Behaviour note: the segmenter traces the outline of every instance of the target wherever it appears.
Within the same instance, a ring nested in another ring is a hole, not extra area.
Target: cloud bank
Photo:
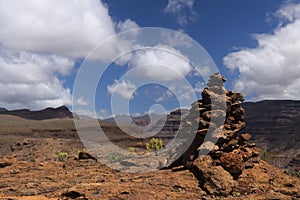
[[[5,46],[11,49],[55,54],[73,57],[84,57],[100,42],[115,33],[114,24],[108,13],[108,9],[98,0],[76,1],[78,0],[58,0],[44,1],[28,0],[24,1],[20,0],[2,0],[0,3],[0,42]]]
[[[72,98],[70,90],[64,84],[64,78],[70,74],[74,67],[75,60],[83,58],[98,44],[119,31],[124,31],[129,29],[139,27],[136,23],[129,19],[122,22],[114,22],[112,18],[109,14],[108,9],[100,0],[86,0],[82,1],[74,0],[54,0],[44,1],[28,0],[24,1],[20,0],[0,0],[0,104],[10,109],[22,108],[39,109],[50,106],[55,107],[63,105],[70,105]],[[119,45],[114,45],[106,48],[104,52],[99,52],[101,59],[105,60],[110,59],[116,52],[124,50],[129,43],[117,41]],[[74,101],[81,105],[88,104],[82,98]],[[121,48],[116,50],[116,46]]]
[[[270,34],[255,34],[254,37],[258,44],[256,48],[244,48],[236,52],[231,53],[224,58],[224,64],[230,69],[239,71],[239,76],[238,80],[234,82],[234,90],[241,91],[247,95],[249,100],[274,99],[300,99],[300,58],[299,54],[300,50],[300,4],[288,4],[279,9],[276,14],[280,16],[281,22],[275,30]]]
[[[43,55],[20,51],[22,52],[16,52],[0,48],[0,104],[11,109],[28,107],[34,109],[40,109],[48,106],[57,107],[63,105],[63,104],[70,105],[72,100],[70,89],[64,87],[62,81],[58,80],[58,76],[64,76],[69,74],[74,66],[74,62],[70,59],[63,57],[52,55]]]

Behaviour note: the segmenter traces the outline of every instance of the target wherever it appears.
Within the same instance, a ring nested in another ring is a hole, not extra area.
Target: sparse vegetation
[[[147,142],[145,147],[148,152],[151,151],[156,151],[161,149],[162,147],[163,149],[163,141],[161,139],[155,138],[151,138],[149,143],[148,144]]]
[[[261,159],[265,161],[270,164],[280,168],[282,168],[282,166],[277,156],[280,153],[276,151],[269,151],[265,150],[263,151],[262,151],[261,155]]]
[[[62,152],[64,151],[60,152],[56,154],[54,155],[56,156],[54,156],[56,160],[63,162],[65,162],[68,158],[69,157],[69,153],[67,152]]]
[[[77,154],[78,153],[83,152],[90,153],[90,151],[86,148],[82,148],[82,150],[78,150]]]
[[[114,152],[108,155],[108,157],[109,161],[113,163],[114,162],[119,162],[129,157],[119,152]]]
[[[285,171],[285,173],[291,176],[293,176],[299,178],[300,178],[300,171],[290,170],[289,171]]]

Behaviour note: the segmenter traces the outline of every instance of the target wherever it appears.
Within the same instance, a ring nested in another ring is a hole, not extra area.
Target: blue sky
[[[157,61],[161,60],[164,65],[170,65],[188,80],[195,89],[196,98],[200,98],[200,92],[206,82],[198,77],[190,77],[192,70],[190,66],[171,56],[167,55],[163,59],[154,51],[137,52],[131,59],[120,60],[109,65],[96,88],[96,92],[94,96],[85,95],[73,96],[73,85],[82,63],[90,51],[100,43],[113,35],[133,28],[158,27],[170,29],[184,34],[201,44],[211,57],[220,71],[227,79],[226,87],[231,90],[244,93],[248,101],[256,101],[264,99],[300,99],[300,55],[300,1],[258,0],[212,0],[208,1],[184,0],[120,0],[108,1],[89,0],[80,2],[61,0],[45,1],[38,3],[33,0],[24,1],[14,0],[0,0],[0,107],[6,107],[10,109],[27,108],[35,110],[51,106],[56,107],[64,104],[72,108],[72,103],[79,113],[90,115],[97,113],[99,117],[104,118],[112,115],[112,95],[116,93],[118,102],[114,106],[118,108],[115,114],[121,114],[127,110],[122,108],[127,106],[131,114],[136,115],[143,114],[156,104],[161,104],[167,112],[181,106],[186,107],[195,100],[195,95],[189,94],[190,90],[184,87],[176,88],[177,96],[166,88],[157,84],[147,85],[139,88],[130,80],[118,80],[135,65],[140,65],[152,58]],[[161,73],[158,67],[149,65],[147,69],[141,69],[139,78],[161,80],[167,68],[162,68]],[[118,42],[118,48],[109,46],[104,51],[100,52],[102,61],[108,59],[122,48],[127,48],[126,39]],[[174,46],[163,46],[158,43],[159,48],[185,56],[182,50]],[[177,77],[168,74],[168,78],[180,85]],[[131,45],[136,44],[130,40]]]
[[[111,15],[118,20],[125,20],[129,18],[135,21],[142,27],[161,27],[176,30],[182,30],[202,45],[214,60],[224,76],[228,77],[228,82],[231,83],[231,78],[232,74],[223,66],[223,58],[237,47],[256,47],[256,41],[250,36],[254,33],[271,33],[277,25],[277,19],[273,18],[273,23],[266,23],[268,14],[274,14],[283,4],[283,0],[268,0],[264,1],[258,0],[251,0],[241,1],[237,0],[229,1],[216,0],[208,1],[195,1],[192,9],[195,13],[194,19],[183,25],[179,24],[176,15],[172,14],[166,14],[164,11],[168,3],[167,1],[148,1],[130,0],[128,1],[116,0],[114,1],[104,1],[108,4]],[[185,10],[183,14],[189,16],[190,10]]]

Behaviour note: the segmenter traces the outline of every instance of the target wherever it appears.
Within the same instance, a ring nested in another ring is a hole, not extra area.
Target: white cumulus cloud
[[[26,108],[39,109],[50,106],[55,107],[63,105],[70,105],[71,99],[70,89],[64,87],[62,81],[58,79],[58,76],[65,76],[69,74],[73,67],[74,61],[70,59],[63,57],[51,55],[43,55],[20,51],[13,51],[0,48],[0,101],[3,106],[11,109],[27,107]]]
[[[20,0],[0,0],[0,106],[4,106],[12,109],[21,108],[39,109],[51,106],[53,107],[70,104],[72,97],[70,89],[64,86],[64,80],[74,68],[74,61],[79,58],[83,58],[95,47],[109,37],[118,32],[127,30],[139,27],[136,23],[129,19],[119,22],[115,22],[109,14],[108,9],[101,0],[50,0],[46,1],[28,0],[24,1]],[[132,41],[127,41],[122,38],[121,41],[116,41],[102,49],[97,55],[101,60],[109,60],[119,53],[125,50],[130,46]],[[88,103],[83,99],[76,99],[77,103],[84,106]]]
[[[108,93],[112,95],[115,94],[116,94],[124,98],[125,99],[131,99],[135,96],[133,96],[136,89],[136,86],[134,84],[127,80],[123,80],[119,81],[120,80],[115,80],[112,85],[107,86]]]
[[[182,79],[189,74],[192,70],[189,59],[180,52],[172,47],[164,45],[158,45],[151,48],[138,51],[133,54],[131,59],[129,62],[129,68],[136,68],[135,71],[136,75],[156,81],[166,81]]]
[[[114,23],[108,13],[108,9],[104,6],[102,2],[98,0],[87,0],[83,1],[73,0],[58,0],[44,1],[28,0],[24,1],[20,0],[0,0],[0,42],[6,47],[14,49],[63,55],[74,57],[84,57],[100,42],[115,33],[114,27]]]
[[[300,99],[300,58],[299,54],[300,50],[300,4],[289,4],[281,8],[277,13],[278,15],[282,16],[286,23],[282,23],[270,34],[256,34],[254,37],[258,44],[256,48],[244,48],[236,52],[231,53],[224,58],[224,63],[230,70],[238,70],[239,74],[239,78],[234,82],[234,89],[245,93],[249,97],[255,100],[266,99]]]

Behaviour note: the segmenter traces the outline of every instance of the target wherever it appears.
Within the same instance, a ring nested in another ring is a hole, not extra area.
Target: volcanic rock
[[[88,153],[83,151],[82,151],[78,153],[78,160],[92,159],[93,160],[97,161],[96,157],[95,157]]]
[[[199,183],[202,189],[206,191],[209,194],[226,196],[230,194],[231,193],[233,188],[236,184],[233,179],[233,178],[230,174],[230,173],[225,170],[220,166],[215,166],[214,162],[210,156],[206,156],[202,158],[197,158],[194,162],[195,167],[190,169],[199,180]]]

